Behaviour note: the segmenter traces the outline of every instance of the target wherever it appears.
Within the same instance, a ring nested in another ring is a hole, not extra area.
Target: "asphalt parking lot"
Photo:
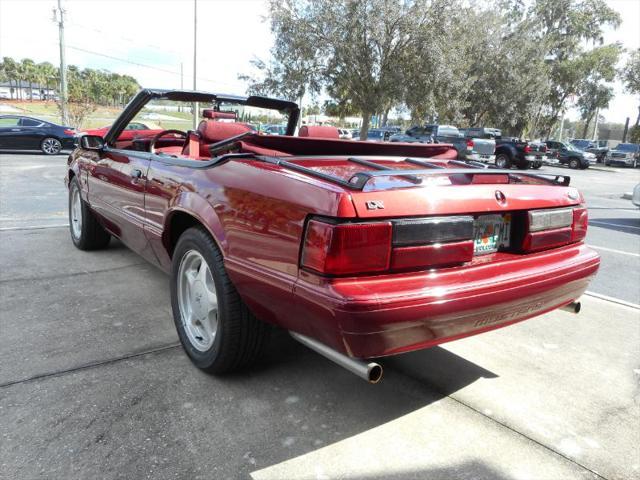
[[[75,250],[68,237],[64,176],[66,157],[0,153],[0,479],[146,478],[373,479],[471,478],[476,479],[640,478],[640,308],[640,244],[640,211],[621,196],[640,181],[640,170],[618,169],[575,171],[545,166],[542,171],[569,174],[586,196],[592,220],[587,241],[602,254],[602,267],[578,316],[559,311],[506,328],[434,348],[384,360],[385,378],[378,386],[369,385],[291,340],[287,335],[276,331],[266,358],[254,369],[228,377],[211,377],[194,368],[179,347],[170,311],[167,278],[116,241],[106,251],[87,253]]]

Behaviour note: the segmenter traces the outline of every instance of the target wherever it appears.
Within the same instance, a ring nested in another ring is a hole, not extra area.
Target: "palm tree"
[[[9,82],[11,99],[13,100],[14,92],[15,88],[11,87],[12,81],[17,86],[18,77],[17,64],[11,57],[4,57],[2,62],[3,66],[3,70]],[[16,97],[18,92],[16,90]]]
[[[28,58],[26,59],[22,59],[21,63],[21,67],[24,77],[25,81],[29,82],[29,95],[30,101],[33,101],[33,83],[35,79],[36,75],[36,65],[34,61]]]

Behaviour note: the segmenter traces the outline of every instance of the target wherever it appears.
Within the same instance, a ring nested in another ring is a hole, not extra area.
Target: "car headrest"
[[[220,122],[212,120],[204,120],[199,123],[198,130],[202,138],[205,143],[214,143],[243,133],[252,131],[252,128],[243,123],[236,123]]]
[[[339,132],[337,127],[331,126],[302,126],[299,131],[299,136],[302,137],[326,138],[335,139],[339,139]]]
[[[212,109],[205,109],[201,112],[204,118],[215,119],[228,119],[235,120],[237,119],[237,115],[235,111],[216,111]]]

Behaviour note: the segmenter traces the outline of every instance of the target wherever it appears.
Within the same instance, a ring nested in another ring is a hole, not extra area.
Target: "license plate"
[[[500,247],[508,247],[510,244],[511,214],[494,214],[492,215],[482,215],[474,220],[474,254],[478,255],[496,252]]]
[[[480,157],[482,159],[489,159],[490,157],[490,155],[481,154]]]

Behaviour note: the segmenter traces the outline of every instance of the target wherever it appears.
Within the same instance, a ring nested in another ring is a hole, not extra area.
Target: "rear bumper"
[[[576,299],[584,292],[599,266],[599,256],[585,245],[577,244],[546,252],[507,258],[491,263],[479,262],[475,265],[433,273],[408,274],[354,279],[324,280],[309,276],[301,276],[294,288],[295,309],[305,320],[299,329],[351,357],[369,358],[390,355],[424,348],[509,325],[539,315],[567,304]]]
[[[473,153],[468,155],[467,154],[467,159],[470,160],[484,162],[494,163],[495,161],[495,155],[493,154],[488,155],[486,154]]]

